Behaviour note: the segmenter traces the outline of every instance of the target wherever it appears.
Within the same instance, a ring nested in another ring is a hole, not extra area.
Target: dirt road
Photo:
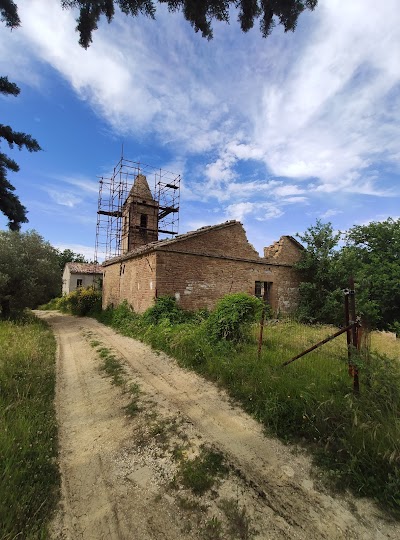
[[[264,436],[260,425],[234,405],[223,391],[191,372],[181,369],[174,360],[137,341],[122,336],[91,319],[82,319],[51,312],[37,312],[38,316],[48,321],[54,330],[59,346],[57,373],[57,411],[60,430],[60,464],[62,476],[62,501],[52,528],[54,539],[184,539],[188,538],[229,539],[233,538],[278,539],[367,539],[400,538],[400,524],[388,521],[372,503],[349,496],[332,496],[319,487],[308,457]],[[216,477],[214,486],[202,495],[195,495],[182,478],[182,464],[201,454],[203,448],[223,453],[229,471]],[[102,355],[115,357],[124,367],[124,383],[117,387],[100,369]],[[132,401],[132,391],[136,392],[134,407],[126,408]]]

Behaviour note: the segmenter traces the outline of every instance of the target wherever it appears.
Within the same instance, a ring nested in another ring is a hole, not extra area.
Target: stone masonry
[[[142,246],[104,263],[103,304],[104,308],[111,304],[115,306],[125,300],[139,313],[152,306],[157,296],[172,295],[184,309],[213,308],[218,299],[227,293],[242,292],[266,297],[275,313],[289,313],[297,307],[299,278],[293,264],[299,260],[303,247],[291,236],[282,236],[280,240],[264,250],[264,258],[260,256],[247,240],[242,224],[237,221],[229,221],[218,225],[206,227],[178,236],[173,239],[157,241]]]

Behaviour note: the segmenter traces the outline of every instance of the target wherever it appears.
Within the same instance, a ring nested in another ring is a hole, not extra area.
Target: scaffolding
[[[107,260],[121,255],[123,251],[130,251],[136,249],[135,238],[140,238],[140,244],[172,237],[178,234],[179,220],[180,185],[181,177],[171,172],[133,161],[121,157],[110,178],[99,176],[99,189],[96,234],[95,251],[95,261]],[[143,200],[133,203],[147,206],[152,227],[148,228],[147,223],[139,222],[135,225],[123,219],[124,206],[128,199],[135,181],[141,175],[146,176],[154,202],[149,204]],[[132,228],[137,229],[137,234],[132,234]]]

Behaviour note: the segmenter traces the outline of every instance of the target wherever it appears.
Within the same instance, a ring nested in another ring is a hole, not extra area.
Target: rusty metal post
[[[350,276],[349,283],[350,288],[349,293],[349,308],[350,324],[352,324],[351,335],[351,348],[352,352],[358,349],[358,337],[357,332],[358,328],[358,324],[356,320],[355,292],[354,283],[354,278]],[[359,394],[359,375],[358,370],[354,362],[351,362],[352,373],[353,379],[353,391],[355,394]]]
[[[349,303],[349,289],[345,289],[344,292],[345,322],[345,326],[348,327],[350,326]],[[346,333],[347,344],[348,360],[348,367],[349,375],[352,376],[351,357],[351,329],[349,328]]]
[[[263,333],[265,317],[266,305],[264,301],[263,300],[262,314],[261,312],[260,328],[258,344],[258,360],[260,360],[261,356]]]

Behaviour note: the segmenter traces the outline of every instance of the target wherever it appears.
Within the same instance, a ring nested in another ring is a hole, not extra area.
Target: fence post
[[[265,317],[266,307],[266,303],[263,299],[263,305],[261,315],[260,324],[260,328],[258,344],[258,360],[260,360],[261,356],[263,333]]]
[[[351,359],[351,357],[354,353],[355,350],[359,351],[358,329],[358,325],[356,319],[355,294],[354,282],[354,278],[350,276],[349,283],[349,298],[348,302],[349,306],[349,315],[350,319],[349,323],[352,324],[351,333],[351,344],[350,348],[351,352],[350,358],[351,364],[351,373],[353,377],[353,392],[358,395],[359,391],[359,375],[357,367]]]

